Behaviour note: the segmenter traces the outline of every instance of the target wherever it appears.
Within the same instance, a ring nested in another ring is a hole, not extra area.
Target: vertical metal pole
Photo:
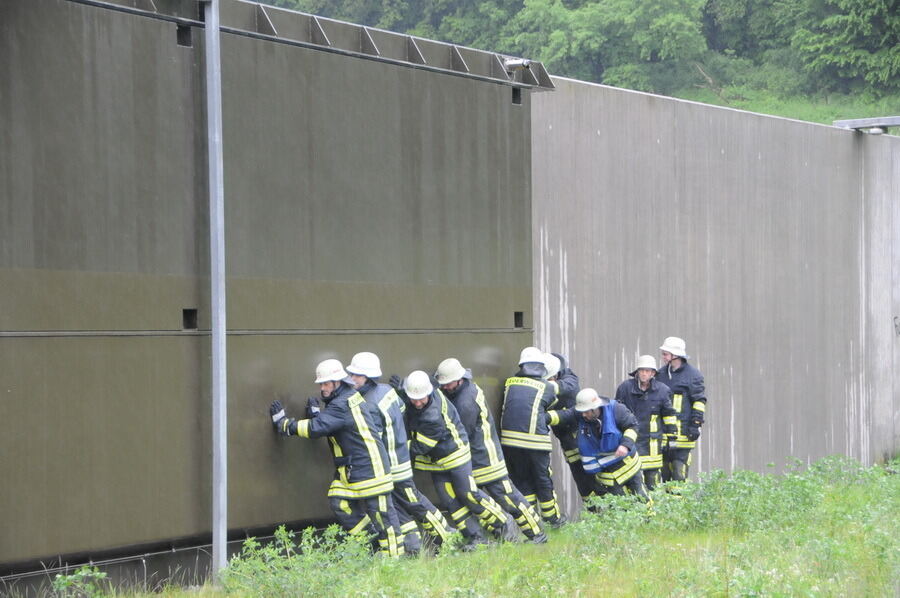
[[[222,125],[222,102],[219,15],[219,0],[205,0],[205,43],[208,155],[208,170],[210,229],[212,384],[212,435],[213,457],[212,488],[212,578],[217,581],[218,574],[227,564],[226,546],[227,530],[227,421],[226,302]]]

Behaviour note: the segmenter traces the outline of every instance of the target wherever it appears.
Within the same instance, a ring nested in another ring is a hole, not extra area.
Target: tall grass
[[[832,457],[805,468],[795,466],[783,475],[713,472],[677,487],[677,494],[655,490],[651,506],[627,497],[610,497],[596,501],[597,513],[584,512],[579,520],[551,533],[547,545],[511,544],[488,546],[469,554],[452,548],[437,555],[393,560],[370,556],[363,542],[342,539],[335,527],[322,535],[307,531],[295,536],[281,529],[271,545],[248,540],[240,557],[232,560],[223,577],[222,594],[241,596],[380,596],[428,597],[513,596],[518,598],[556,596],[677,596],[682,597],[785,596],[900,596],[900,462],[868,468],[846,458]]]

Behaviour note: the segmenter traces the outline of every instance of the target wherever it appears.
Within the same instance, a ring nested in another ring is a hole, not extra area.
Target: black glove
[[[398,375],[395,374],[390,377],[389,384],[394,390],[400,391],[403,387],[403,382],[402,378]]]
[[[700,436],[700,424],[696,422],[691,422],[686,431],[686,436],[688,440],[693,441],[697,440]]]
[[[311,419],[319,415],[320,411],[321,411],[320,402],[318,397],[309,397],[307,401],[307,405],[306,409],[307,417]]]
[[[273,425],[277,431],[281,431],[281,423],[286,416],[282,404],[279,400],[274,400],[270,406],[269,412]]]

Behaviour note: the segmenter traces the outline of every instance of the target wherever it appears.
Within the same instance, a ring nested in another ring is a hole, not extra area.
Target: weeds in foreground
[[[270,544],[251,539],[222,575],[222,591],[203,589],[202,595],[268,596],[463,597],[489,596],[544,597],[548,595],[593,596],[677,596],[686,598],[716,596],[830,597],[900,595],[900,460],[867,469],[849,458],[831,457],[804,469],[796,462],[783,476],[740,471],[730,475],[718,471],[702,475],[699,481],[653,491],[651,506],[627,497],[607,497],[596,501],[597,513],[582,512],[581,519],[551,533],[547,545],[511,544],[488,546],[468,554],[453,548],[438,554],[394,560],[370,556],[367,542],[344,536],[335,525],[322,533],[308,529],[296,534],[280,528]],[[196,592],[162,592],[167,596],[197,596]]]

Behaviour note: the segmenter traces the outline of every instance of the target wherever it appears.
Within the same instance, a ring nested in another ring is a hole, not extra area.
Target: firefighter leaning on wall
[[[342,527],[350,534],[368,533],[376,538],[379,552],[388,556],[398,556],[404,553],[403,538],[391,496],[393,485],[388,454],[381,440],[382,430],[381,418],[376,408],[370,405],[354,388],[341,362],[335,359],[329,359],[320,363],[316,370],[316,379],[325,407],[320,409],[317,399],[310,399],[307,419],[298,420],[287,417],[280,401],[274,401],[270,407],[270,416],[277,432],[283,436],[297,436],[305,438],[327,437],[333,456],[336,469],[328,494],[331,507]]]
[[[434,388],[428,375],[419,369],[408,375],[398,393],[407,404],[405,418],[409,441],[410,453],[414,458],[414,468],[431,472],[434,486],[442,505],[450,514],[452,520],[471,546],[486,542],[481,528],[472,518],[472,512],[476,515],[482,527],[498,539],[514,540],[518,534],[515,523],[493,500],[477,487],[473,475],[470,448],[467,435],[455,408],[440,391]]]
[[[675,411],[672,407],[670,389],[653,377],[657,374],[656,359],[650,355],[642,355],[637,360],[634,370],[628,375],[632,376],[620,384],[616,392],[615,399],[626,406],[634,415],[638,423],[637,447],[641,462],[645,486],[651,491],[659,482],[659,477],[663,462],[661,447],[661,439],[663,435],[675,435],[677,431]]]
[[[702,373],[688,362],[685,341],[677,337],[667,337],[660,348],[663,364],[656,377],[658,381],[669,387],[672,393],[672,406],[676,413],[676,433],[667,437],[663,455],[662,480],[667,481],[672,480],[681,481],[687,478],[691,459],[691,452],[700,436],[705,417],[706,403],[704,380]]]
[[[477,486],[491,497],[508,513],[513,516],[520,530],[532,543],[545,543],[547,538],[542,528],[540,517],[532,506],[510,480],[496,428],[482,389],[472,379],[471,370],[464,368],[457,358],[447,358],[439,364],[435,374],[440,389],[456,409],[468,437],[471,451],[473,475]]]
[[[542,518],[554,527],[565,523],[565,516],[561,513],[551,478],[550,457],[552,448],[550,426],[560,423],[560,413],[549,410],[556,401],[557,383],[543,380],[546,370],[543,360],[543,351],[534,347],[527,347],[520,353],[519,370],[516,375],[506,380],[501,419],[501,440],[511,480],[532,504],[538,503]]]
[[[642,476],[640,459],[636,449],[637,429],[637,420],[627,407],[617,401],[601,396],[593,388],[585,388],[578,393],[573,417],[578,420],[578,444],[585,471],[596,476],[598,482],[604,486],[607,494],[620,495],[628,493],[647,498]]]
[[[446,541],[453,532],[444,516],[416,486],[413,479],[413,471],[409,453],[403,413],[406,406],[392,387],[377,381],[382,374],[379,356],[370,352],[360,352],[353,356],[350,364],[346,368],[355,387],[368,403],[376,407],[381,415],[383,424],[382,441],[387,451],[394,485],[392,496],[399,520],[407,553],[417,553],[422,546],[417,523],[429,534],[435,544],[439,545]]]

